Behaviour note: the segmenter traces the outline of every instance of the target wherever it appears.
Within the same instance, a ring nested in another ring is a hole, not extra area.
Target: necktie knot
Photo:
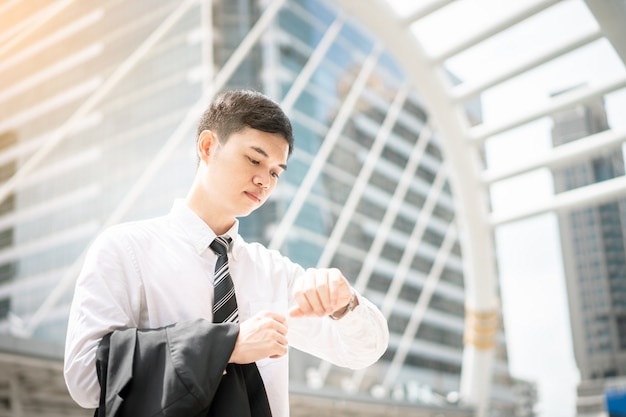
[[[228,250],[232,240],[229,236],[217,236],[211,243],[209,246],[214,252],[217,256],[227,256]]]

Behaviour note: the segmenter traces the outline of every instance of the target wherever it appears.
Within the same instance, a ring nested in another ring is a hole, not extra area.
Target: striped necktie
[[[214,283],[213,323],[218,323],[229,322],[234,323],[238,323],[238,310],[233,283],[229,272],[227,255],[229,246],[232,240],[227,236],[217,236],[214,241],[210,244],[210,248],[218,255],[215,268]]]

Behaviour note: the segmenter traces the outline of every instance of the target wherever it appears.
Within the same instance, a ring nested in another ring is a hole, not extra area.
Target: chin
[[[236,217],[246,217],[255,211],[257,207],[252,209],[240,212]]]

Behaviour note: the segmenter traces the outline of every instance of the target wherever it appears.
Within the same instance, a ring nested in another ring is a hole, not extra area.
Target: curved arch
[[[488,402],[494,351],[493,334],[479,342],[473,333],[475,329],[483,328],[496,311],[496,277],[492,234],[488,222],[487,191],[479,179],[478,154],[468,140],[468,124],[459,105],[454,104],[447,93],[448,88],[443,69],[429,59],[421,45],[411,33],[408,25],[399,19],[387,3],[380,0],[371,1],[367,8],[357,0],[339,0],[339,4],[351,15],[363,23],[382,40],[386,47],[394,56],[416,88],[421,94],[434,126],[441,135],[441,139],[450,173],[451,188],[455,199],[457,218],[463,255],[466,298],[466,318],[465,343],[461,384],[461,396],[464,401],[476,407],[479,415],[484,415]]]

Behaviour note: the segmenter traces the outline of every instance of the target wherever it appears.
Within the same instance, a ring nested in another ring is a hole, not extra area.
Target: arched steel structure
[[[410,30],[410,22],[402,21],[384,1],[373,1],[370,7],[365,8],[357,1],[342,1],[342,5],[383,39],[386,45],[394,54],[420,92],[427,106],[434,125],[441,135],[450,171],[450,180],[457,205],[457,221],[461,230],[466,292],[466,311],[491,315],[496,310],[495,275],[492,238],[486,225],[488,212],[486,190],[478,180],[479,169],[472,157],[475,151],[467,139],[469,126],[463,115],[462,107],[452,103],[447,92],[444,70],[441,66],[434,65]],[[465,345],[461,391],[466,401],[480,407],[486,406],[493,358],[493,341],[487,341],[488,348],[478,349],[474,343]],[[465,333],[474,329],[473,322]],[[477,317],[477,314],[467,314],[467,317]]]
[[[473,126],[463,109],[466,102],[490,88],[531,71],[553,60],[604,37],[608,40],[622,61],[626,63],[626,34],[623,23],[626,19],[626,2],[618,0],[587,0],[586,4],[598,23],[597,31],[580,34],[550,51],[538,54],[512,68],[476,83],[462,83],[453,86],[445,73],[447,60],[554,6],[559,0],[544,0],[526,3],[515,12],[498,19],[472,36],[457,41],[456,45],[436,56],[428,56],[412,25],[448,6],[451,0],[434,0],[404,15],[399,15],[386,0],[371,0],[366,6],[359,0],[339,0],[346,12],[362,22],[378,36],[399,62],[424,99],[434,126],[440,132],[450,170],[450,180],[457,205],[457,219],[464,257],[466,308],[465,346],[461,384],[461,398],[476,407],[478,416],[487,415],[493,357],[494,317],[497,313],[496,270],[493,227],[543,213],[600,203],[626,194],[626,178],[622,177],[556,195],[548,203],[536,204],[515,213],[502,215],[491,210],[489,204],[489,186],[497,181],[526,173],[539,168],[555,168],[597,154],[626,140],[626,132],[609,130],[553,149],[550,154],[515,168],[496,172],[487,168],[481,158],[485,141],[490,137],[510,130],[597,96],[602,96],[626,88],[626,77],[621,76],[601,84],[590,85],[573,93],[551,99],[547,105],[509,120]],[[480,13],[490,13],[487,8]]]

